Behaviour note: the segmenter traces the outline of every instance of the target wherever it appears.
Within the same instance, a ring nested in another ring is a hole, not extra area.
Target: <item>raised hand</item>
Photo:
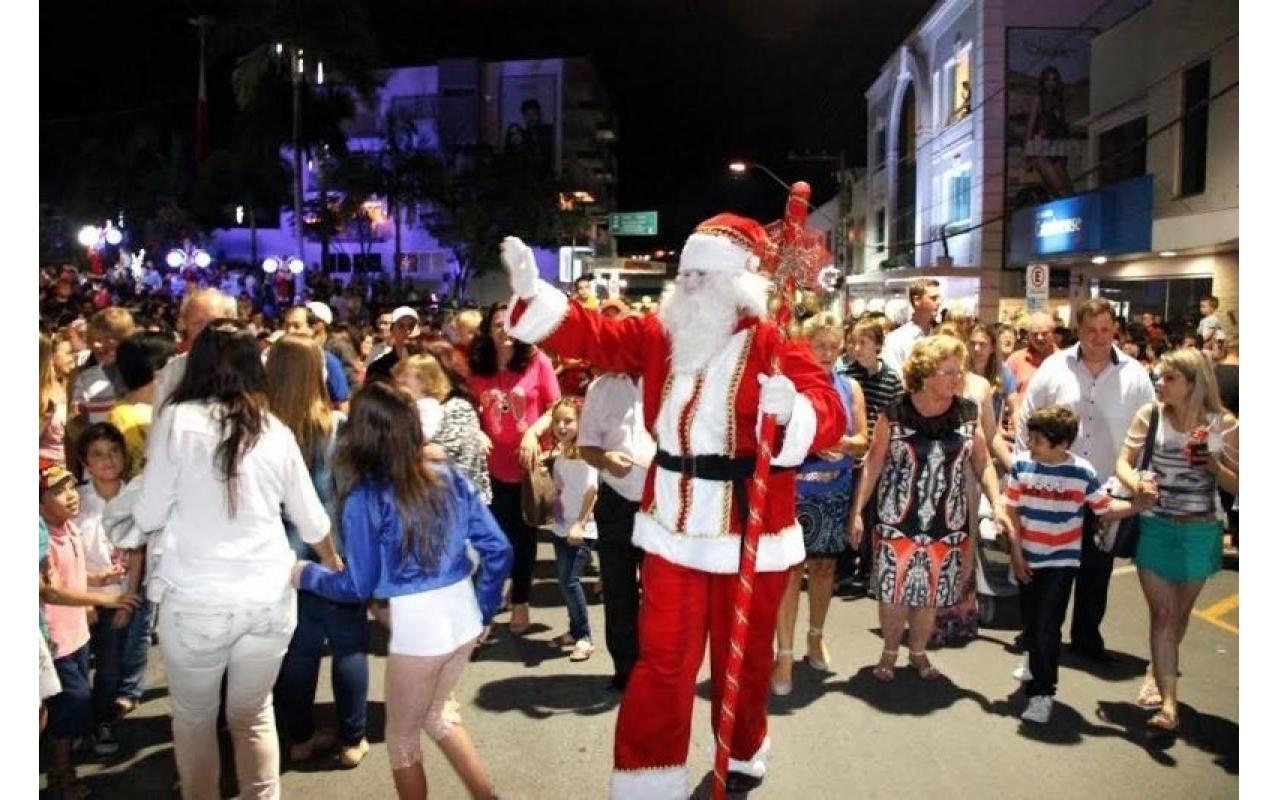
[[[538,276],[538,271],[532,250],[518,238],[510,236],[503,239],[500,249],[502,261],[507,271],[512,291],[516,296],[526,299],[533,297],[536,291]]]

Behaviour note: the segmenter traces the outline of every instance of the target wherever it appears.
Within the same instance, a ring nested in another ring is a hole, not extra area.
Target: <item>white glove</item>
[[[762,413],[774,416],[779,424],[786,425],[790,420],[797,396],[797,391],[792,381],[783,375],[776,375],[768,377],[761,375],[757,377],[761,386],[759,406]]]
[[[509,236],[504,239],[501,245],[501,259],[508,272],[509,280],[512,291],[518,298],[527,299],[535,296],[539,274],[532,250],[518,238]]]

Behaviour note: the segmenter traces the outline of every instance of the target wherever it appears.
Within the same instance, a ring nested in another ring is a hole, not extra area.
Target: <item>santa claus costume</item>
[[[747,516],[747,488],[756,458],[761,414],[775,415],[779,424],[767,494],[734,734],[730,747],[730,773],[761,780],[769,747],[766,705],[773,659],[773,630],[789,567],[805,559],[802,535],[795,517],[795,469],[809,453],[834,447],[844,431],[841,400],[804,342],[791,343],[765,316],[768,280],[757,272],[769,240],[759,222],[723,213],[699,225],[682,250],[678,278],[665,292],[659,314],[612,320],[588,310],[538,278],[531,251],[514,237],[503,242],[503,255],[516,296],[510,308],[509,334],[564,357],[586,359],[602,370],[643,377],[645,423],[659,445],[634,525],[633,543],[646,552],[641,571],[643,595],[639,618],[640,654],[625,691],[616,726],[612,798],[688,798],[688,753],[696,677],[710,636],[713,732],[719,723],[741,544]]]

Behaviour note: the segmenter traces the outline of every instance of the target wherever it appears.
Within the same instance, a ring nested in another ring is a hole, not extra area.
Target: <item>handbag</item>
[[[521,514],[525,523],[537,529],[551,525],[555,495],[554,482],[551,473],[551,457],[539,461],[535,468],[524,472],[521,483]]]
[[[1139,534],[1139,515],[1133,515],[1101,527],[1095,539],[1099,550],[1114,557],[1133,558],[1136,550]],[[1138,471],[1146,471],[1150,464],[1155,446],[1156,433],[1159,426],[1160,410],[1158,404],[1154,404]],[[1132,500],[1133,494],[1114,476],[1108,482],[1107,491],[1114,499]]]

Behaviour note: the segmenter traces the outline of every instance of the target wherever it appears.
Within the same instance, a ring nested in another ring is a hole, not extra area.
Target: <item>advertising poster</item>
[[[525,76],[503,76],[501,84],[501,113],[502,149],[504,153],[522,153],[547,172],[552,172],[556,165],[555,138],[555,115],[558,107],[556,75],[529,75]]]
[[[1010,28],[1007,32],[1006,119],[1006,209],[1010,212],[1077,193],[1084,187],[1075,185],[1075,180],[1087,167],[1088,129],[1082,124],[1089,112],[1090,39],[1097,33],[1092,29],[1050,28]]]

